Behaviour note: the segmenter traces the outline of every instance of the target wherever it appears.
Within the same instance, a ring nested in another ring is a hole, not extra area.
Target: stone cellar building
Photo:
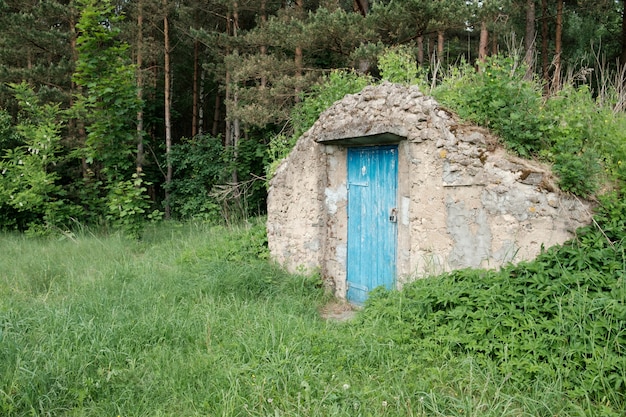
[[[559,191],[548,166],[510,155],[486,129],[464,123],[416,87],[384,83],[345,97],[325,111],[309,131],[302,135],[289,155],[279,166],[270,182],[267,227],[269,248],[273,259],[292,271],[318,271],[339,297],[360,305],[374,287],[400,288],[407,281],[459,268],[497,268],[505,264],[534,258],[543,249],[570,239],[577,228],[591,222],[590,208],[587,203]]]

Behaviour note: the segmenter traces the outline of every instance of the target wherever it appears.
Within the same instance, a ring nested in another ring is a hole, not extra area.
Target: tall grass
[[[251,225],[228,228],[201,225],[166,223],[149,230],[141,243],[115,236],[101,237],[86,234],[52,239],[29,239],[19,235],[0,235],[0,416],[432,416],[518,416],[589,415],[602,410],[592,404],[581,404],[568,399],[558,381],[540,379],[525,387],[499,372],[496,366],[445,349],[398,343],[395,321],[376,314],[363,314],[362,318],[346,323],[326,321],[318,315],[318,307],[329,300],[316,277],[290,275],[265,260],[263,224],[255,221]]]

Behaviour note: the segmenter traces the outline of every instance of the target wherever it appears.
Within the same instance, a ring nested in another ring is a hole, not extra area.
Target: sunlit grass
[[[113,236],[82,235],[40,240],[14,235],[0,236],[0,387],[0,416],[357,416],[472,416],[585,415],[585,408],[568,401],[553,381],[526,387],[515,386],[495,369],[479,368],[471,357],[456,358],[443,352],[414,352],[386,337],[391,322],[371,320],[340,323],[320,319],[317,308],[329,299],[314,277],[291,276],[263,258],[261,224],[255,221],[251,227],[221,228],[197,224],[163,224],[149,231],[140,242]]]

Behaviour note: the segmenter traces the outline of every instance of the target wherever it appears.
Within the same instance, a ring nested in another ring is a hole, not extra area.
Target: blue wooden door
[[[368,147],[348,148],[348,226],[347,259],[347,299],[356,304],[362,304],[366,299],[369,291],[379,286],[392,287],[395,281],[396,268],[397,214],[397,146]]]

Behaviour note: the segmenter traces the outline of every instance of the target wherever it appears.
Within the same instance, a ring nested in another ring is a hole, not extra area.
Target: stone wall
[[[309,272],[316,270],[322,265],[324,258],[324,241],[322,237],[325,227],[325,223],[328,216],[324,206],[324,197],[326,185],[326,159],[321,147],[315,143],[307,132],[299,140],[287,159],[280,164],[271,181],[268,196],[268,219],[267,223],[268,243],[272,258],[292,272],[303,269]]]
[[[399,214],[397,270],[399,285],[408,280],[457,268],[472,267],[496,268],[506,263],[534,258],[540,250],[571,238],[575,229],[590,222],[589,205],[558,191],[548,166],[510,156],[487,130],[463,123],[416,88],[388,84],[366,87],[361,93],[347,96],[323,113],[311,129],[302,136],[288,158],[282,162],[270,184],[268,200],[268,239],[272,257],[292,271],[319,269],[340,296],[345,296],[347,227],[346,146],[370,144],[389,139],[388,133],[399,139],[398,210]]]

